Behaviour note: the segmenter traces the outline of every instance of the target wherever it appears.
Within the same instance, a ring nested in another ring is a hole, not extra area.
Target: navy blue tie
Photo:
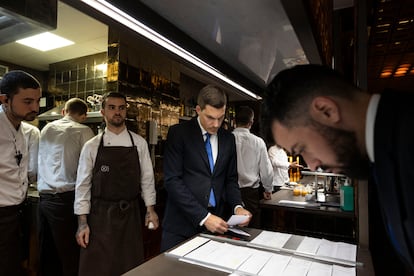
[[[214,169],[214,162],[210,140],[210,134],[208,133],[204,134],[206,135],[205,145],[209,161],[209,162],[211,173],[213,173]],[[209,205],[210,205],[213,207],[217,206],[216,205],[216,203],[214,193],[212,187],[210,191],[209,201]]]

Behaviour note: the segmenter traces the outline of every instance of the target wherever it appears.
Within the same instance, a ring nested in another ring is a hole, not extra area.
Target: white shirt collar
[[[203,128],[203,126],[201,125],[200,118],[198,115],[197,120],[199,125],[203,136],[208,132]]]
[[[377,112],[378,104],[380,99],[380,95],[378,94],[373,94],[371,97],[368,107],[366,115],[366,119],[365,138],[367,153],[370,160],[373,164],[375,162],[374,149],[374,134],[375,120]]]

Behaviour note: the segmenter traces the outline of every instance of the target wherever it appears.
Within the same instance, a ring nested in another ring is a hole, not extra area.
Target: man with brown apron
[[[81,247],[79,270],[79,275],[119,275],[126,272],[143,262],[144,258],[141,223],[139,204],[140,186],[142,190],[142,195],[147,207],[147,213],[145,221],[147,227],[151,221],[156,229],[158,225],[158,218],[153,207],[155,203],[155,193],[152,167],[146,142],[142,137],[128,131],[125,126],[126,104],[124,96],[118,93],[111,93],[103,97],[102,111],[107,125],[105,132],[88,141],[82,151],[79,163],[75,205],[75,213],[79,215],[79,225],[77,235],[77,240]],[[84,201],[89,204],[89,213],[87,216],[82,210]],[[93,149],[97,151],[95,155]]]

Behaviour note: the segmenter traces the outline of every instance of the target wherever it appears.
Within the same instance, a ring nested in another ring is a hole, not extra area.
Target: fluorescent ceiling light
[[[59,48],[74,44],[75,43],[71,41],[64,38],[48,32],[47,32],[39,34],[24,39],[18,40],[16,42],[24,45],[44,52],[50,50]]]
[[[221,80],[247,95],[258,100],[262,99],[261,97],[228,78],[218,70],[181,47],[166,38],[134,18],[104,0],[81,0],[85,3],[94,8],[98,11],[106,15],[143,36],[184,59]]]

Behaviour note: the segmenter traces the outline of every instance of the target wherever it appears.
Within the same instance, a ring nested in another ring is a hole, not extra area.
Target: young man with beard
[[[140,136],[127,130],[125,123],[127,104],[125,95],[111,91],[103,97],[101,112],[106,122],[106,127],[103,133],[96,136],[86,143],[81,152],[77,174],[74,211],[78,216],[78,230],[76,236],[77,242],[81,247],[79,267],[79,275],[121,275],[143,262],[144,258],[139,200],[140,190],[147,209],[144,223],[147,227],[151,221],[154,226],[154,231],[159,226],[158,217],[154,209],[156,198],[153,169],[146,141]]]
[[[0,256],[0,275],[23,275],[23,271],[21,265],[21,239],[22,227],[21,222],[22,208],[22,204],[26,198],[28,186],[28,169],[29,159],[28,148],[22,124],[23,120],[30,121],[34,120],[38,113],[39,109],[39,103],[41,96],[41,88],[39,82],[31,75],[25,72],[16,70],[6,73],[3,77],[0,84],[0,98],[2,105],[0,113],[0,150],[2,157],[0,161]]]
[[[414,202],[411,197],[414,193],[414,171],[412,167],[414,163],[414,110],[412,106],[414,99],[414,93],[410,92],[403,93],[386,91],[380,95],[367,93],[347,82],[336,72],[326,67],[318,65],[301,65],[280,72],[269,85],[264,105],[265,117],[270,126],[276,143],[294,155],[301,155],[312,170],[322,168],[325,172],[342,173],[356,179],[368,179],[369,175],[374,175],[376,189],[378,193],[378,200],[389,238],[396,252],[409,269],[414,270]],[[370,167],[374,170],[370,174]]]

